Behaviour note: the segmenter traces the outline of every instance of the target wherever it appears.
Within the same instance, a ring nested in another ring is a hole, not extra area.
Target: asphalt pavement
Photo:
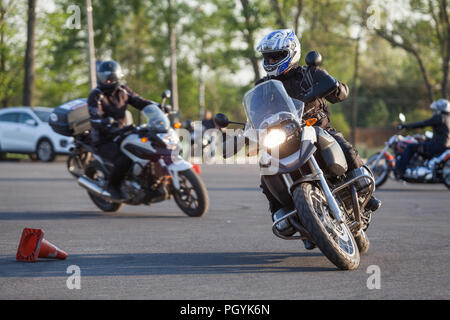
[[[450,193],[444,185],[408,185],[390,181],[376,192],[384,204],[376,213],[368,232],[371,243],[370,251],[362,257],[359,268],[354,271],[340,271],[317,250],[309,251],[304,249],[302,242],[281,240],[272,234],[267,201],[259,189],[259,171],[255,165],[202,165],[202,177],[210,193],[210,210],[203,218],[191,218],[184,215],[172,201],[146,206],[125,206],[117,213],[102,213],[94,206],[85,192],[69,175],[63,162],[45,164],[25,161],[21,162],[0,162],[0,299],[169,299],[205,300],[212,299],[273,299],[278,300],[319,299],[450,299],[450,235]],[[16,262],[15,257],[22,230],[26,227],[44,229],[46,239],[68,253],[67,260],[52,260],[40,259],[34,263]],[[69,266],[76,266],[80,272],[80,289],[69,289],[73,270]]]

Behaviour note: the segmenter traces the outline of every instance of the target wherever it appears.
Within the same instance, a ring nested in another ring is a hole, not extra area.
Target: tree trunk
[[[358,92],[359,70],[359,66],[360,44],[360,38],[356,38],[356,43],[354,61],[353,87],[352,90],[352,108],[351,131],[351,142],[354,146],[356,142],[356,132],[358,116]]]
[[[420,69],[427,89],[427,94],[429,102],[431,103],[434,101],[434,97],[432,88],[430,80],[423,61],[422,58],[419,53],[415,50],[411,52],[416,59],[418,63]]]
[[[169,19],[168,24],[169,29],[170,45],[170,65],[171,81],[172,101],[172,105],[175,110],[179,110],[178,90],[177,71],[177,57],[176,55],[177,45],[176,26],[173,20],[173,9],[172,5],[171,0],[168,0]]]
[[[89,67],[90,81],[90,87],[92,91],[97,86],[96,75],[96,60],[95,56],[94,33],[93,26],[92,7],[91,0],[86,0],[87,25],[88,50]]]
[[[1,27],[0,36],[0,74],[5,76],[6,72],[6,66],[5,47],[4,49],[5,41],[5,29],[3,25],[5,18],[6,12],[6,8],[2,7],[0,11],[0,29]],[[8,99],[5,96],[0,103],[1,103],[1,107],[7,107],[8,103]]]
[[[250,13],[250,5],[248,0],[240,0],[243,8],[243,14],[245,19],[245,23],[246,29],[242,31],[244,37],[246,41],[248,46],[246,55],[250,61],[254,72],[255,78],[255,82],[261,78],[259,67],[259,61],[255,54],[254,47],[255,47],[254,42],[254,35],[250,20],[251,20]]]
[[[298,36],[299,32],[299,20],[303,11],[303,0],[298,0],[297,3],[297,10],[294,21],[294,31],[297,36]]]
[[[24,65],[25,73],[24,79],[23,98],[23,106],[33,106],[34,80],[34,65],[35,63],[34,50],[36,19],[36,4],[37,0],[28,0],[28,11],[27,34],[27,43],[26,48]]]
[[[444,99],[448,99],[448,79],[449,75],[450,45],[450,25],[448,12],[447,5],[448,5],[447,0],[441,0],[440,8],[441,14],[442,19],[444,23],[443,30],[444,28],[443,37],[443,47],[442,68],[443,72],[442,89],[442,95]]]
[[[286,23],[284,18],[282,12],[279,1],[277,0],[271,0],[272,6],[276,14],[276,22],[277,26],[281,29],[286,29]]]

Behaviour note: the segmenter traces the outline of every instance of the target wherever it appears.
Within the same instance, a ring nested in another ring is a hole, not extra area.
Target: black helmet
[[[109,61],[104,61],[99,64],[97,68],[97,82],[98,86],[102,91],[109,92],[113,91],[118,88],[123,75],[122,70],[120,66],[116,61],[112,60],[107,60]]]

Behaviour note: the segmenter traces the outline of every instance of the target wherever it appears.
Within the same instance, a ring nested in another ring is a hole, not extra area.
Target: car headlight
[[[178,136],[174,130],[172,129],[171,129],[166,133],[159,133],[157,134],[160,139],[166,144],[168,148],[173,149],[175,149],[178,145],[180,141]]]
[[[263,143],[265,147],[270,148],[270,149],[276,147],[285,142],[287,137],[286,133],[282,130],[278,129],[271,129],[267,134],[264,139]]]

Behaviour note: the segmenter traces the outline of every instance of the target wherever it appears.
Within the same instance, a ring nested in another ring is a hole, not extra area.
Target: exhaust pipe
[[[105,190],[99,186],[94,182],[88,178],[80,177],[77,180],[78,184],[90,192],[103,199],[106,200],[113,202],[118,202],[120,203],[121,201],[114,199],[109,192]]]

